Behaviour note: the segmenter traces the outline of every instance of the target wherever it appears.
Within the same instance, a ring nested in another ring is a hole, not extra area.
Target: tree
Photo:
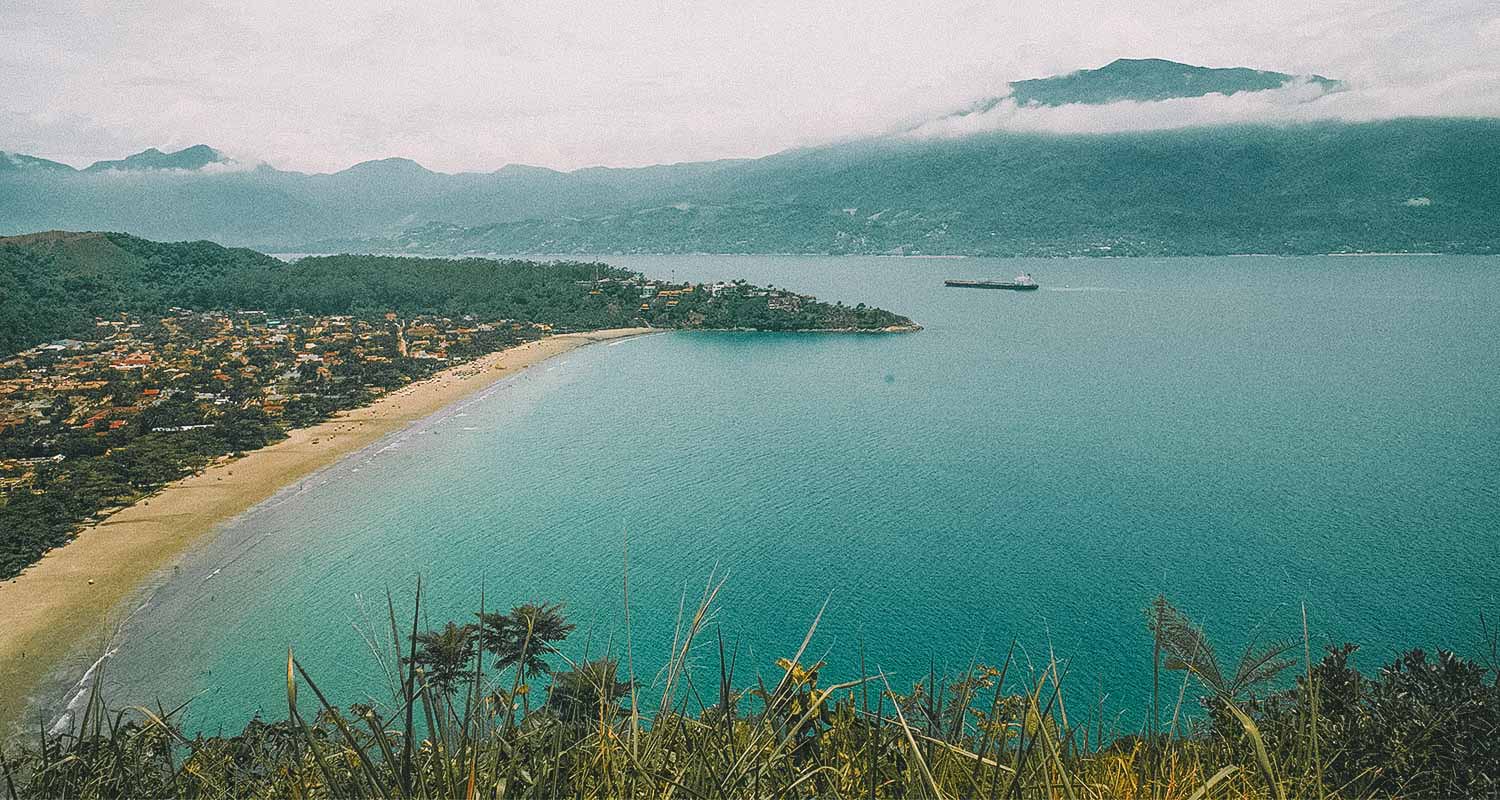
[[[1163,595],[1157,597],[1147,612],[1148,626],[1156,640],[1157,645],[1167,656],[1165,667],[1170,670],[1187,670],[1210,694],[1203,699],[1210,708],[1217,701],[1230,704],[1240,702],[1246,693],[1273,680],[1283,671],[1297,662],[1284,656],[1295,646],[1288,641],[1272,641],[1262,649],[1254,639],[1248,643],[1232,673],[1224,673],[1215,652],[1202,628],[1196,625],[1182,612],[1170,604]]]
[[[495,668],[501,672],[512,666],[517,667],[510,697],[522,696],[525,709],[529,712],[529,688],[526,684],[526,672],[550,674],[552,667],[541,657],[558,652],[555,644],[565,639],[575,626],[567,621],[561,612],[561,604],[527,603],[515,607],[508,613],[490,612],[480,613],[480,647],[497,657]]]
[[[559,673],[555,677],[548,696],[546,707],[556,713],[561,720],[572,722],[590,720],[610,722],[624,714],[619,702],[630,695],[632,683],[618,681],[619,663],[614,659],[602,658]]]
[[[556,643],[563,641],[575,627],[563,617],[561,604],[527,603],[515,607],[509,612],[488,612],[480,614],[480,646],[496,657],[495,669],[502,670],[519,665],[521,676],[527,673],[551,673],[551,667],[542,657],[557,652]]]
[[[443,629],[426,631],[415,635],[412,639],[418,648],[412,658],[403,658],[403,662],[415,664],[423,670],[427,684],[437,689],[445,695],[450,695],[460,683],[469,679],[475,673],[471,667],[474,659],[477,636],[476,626],[472,624],[458,625],[449,621]]]

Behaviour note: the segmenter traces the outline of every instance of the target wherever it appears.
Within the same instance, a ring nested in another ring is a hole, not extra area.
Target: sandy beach
[[[369,406],[341,413],[318,425],[293,431],[288,438],[234,460],[222,461],[84,529],[72,543],[53,551],[16,578],[0,584],[0,732],[20,720],[46,680],[70,655],[95,642],[104,643],[115,625],[121,604],[217,525],[240,514],[315,471],[531,365],[590,343],[644,334],[652,329],[634,328],[559,335],[493,353],[387,394]]]

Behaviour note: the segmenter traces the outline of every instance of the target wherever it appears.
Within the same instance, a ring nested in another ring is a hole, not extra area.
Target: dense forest
[[[911,323],[903,317],[880,310],[805,302],[796,315],[769,314],[765,297],[746,298],[708,313],[706,297],[686,297],[669,307],[641,309],[640,294],[623,282],[635,275],[600,263],[429,259],[357,256],[310,257],[290,264],[250,250],[225,248],[208,242],[160,243],[116,233],[50,233],[0,239],[0,355],[65,336],[85,336],[97,318],[123,313],[166,313],[171,307],[341,314],[396,313],[401,315],[432,314],[543,322],[565,329],[584,330],[644,323],[666,327],[737,327],[777,329],[883,328]],[[693,323],[692,310],[704,311],[709,317]]]
[[[642,303],[642,276],[600,263],[507,261],[473,258],[458,260],[385,256],[342,255],[306,258],[288,266],[258,266],[212,286],[212,294],[199,300],[230,307],[304,310],[309,313],[362,314],[391,310],[399,314],[470,315],[550,324],[564,330],[586,330],[642,324],[670,328],[741,328],[762,330],[877,329],[910,325],[912,321],[894,313],[861,305],[851,308],[798,296],[797,311],[770,309],[768,290],[742,283],[716,297],[702,289],[676,295],[670,304]],[[683,288],[687,285],[661,284],[662,289]]]
[[[122,313],[164,313],[172,306],[193,307],[213,296],[216,287],[232,283],[251,268],[271,268],[278,262],[272,258],[249,250],[225,248],[209,242],[158,243],[120,234],[52,232],[0,239],[0,356],[59,337],[88,335],[97,317],[109,317]]]

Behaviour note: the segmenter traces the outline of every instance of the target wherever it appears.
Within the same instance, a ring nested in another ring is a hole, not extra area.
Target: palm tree
[[[515,665],[516,672],[506,708],[513,710],[514,697],[520,695],[523,702],[523,715],[529,712],[529,688],[526,684],[526,672],[550,674],[552,667],[541,657],[558,652],[555,644],[565,639],[575,626],[567,621],[561,612],[562,604],[527,603],[514,607],[509,613],[479,612],[480,647],[498,658],[494,667],[499,671]],[[512,713],[508,709],[506,726],[512,723]]]
[[[550,673],[551,667],[542,657],[557,652],[556,643],[563,641],[575,627],[563,617],[561,604],[528,603],[514,607],[509,613],[489,612],[479,614],[480,647],[498,658],[495,665],[497,671],[518,665],[520,674],[530,673]]]
[[[404,662],[413,663],[423,670],[428,685],[437,689],[445,695],[450,695],[460,683],[469,679],[475,673],[471,667],[475,654],[477,631],[474,624],[458,625],[449,621],[443,629],[416,634],[412,639],[418,648],[412,658],[403,658]]]
[[[1167,657],[1164,666],[1171,670],[1187,670],[1210,694],[1204,698],[1206,706],[1214,702],[1236,704],[1250,691],[1272,680],[1297,661],[1284,657],[1295,645],[1287,641],[1274,641],[1257,650],[1259,642],[1253,640],[1247,645],[1232,673],[1224,672],[1204,631],[1162,596],[1158,596],[1147,611],[1148,625],[1156,640],[1156,644]]]

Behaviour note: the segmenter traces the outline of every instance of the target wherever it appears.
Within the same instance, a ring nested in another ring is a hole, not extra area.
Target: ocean
[[[540,365],[323,471],[224,527],[160,580],[116,636],[102,683],[112,704],[187,705],[189,728],[235,732],[253,715],[284,716],[287,648],[340,704],[386,700],[391,688],[371,643],[387,640],[386,592],[407,622],[420,575],[428,626],[495,608],[530,600],[561,601],[578,628],[562,649],[572,659],[627,652],[624,594],[629,576],[629,652],[647,696],[671,652],[675,626],[711,583],[724,582],[695,659],[706,696],[716,691],[720,634],[745,688],[795,651],[822,608],[806,661],[826,660],[825,683],[881,669],[898,689],[978,663],[998,664],[1016,642],[1015,676],[1034,676],[1052,656],[1065,661],[1070,706],[1097,708],[1122,732],[1134,731],[1150,701],[1152,647],[1143,609],[1161,593],[1203,625],[1228,661],[1253,638],[1301,637],[1304,604],[1312,645],[1359,642],[1356,664],[1371,672],[1410,646],[1478,654],[1481,613],[1500,621],[1500,258],[1415,256],[1031,260],[710,256],[603,257],[605,261],[674,280],[742,279],[907,313],[926,328],[910,335],[668,333],[581,349]],[[1044,288],[1026,294],[943,288],[944,277],[1005,278],[1029,271]]]

